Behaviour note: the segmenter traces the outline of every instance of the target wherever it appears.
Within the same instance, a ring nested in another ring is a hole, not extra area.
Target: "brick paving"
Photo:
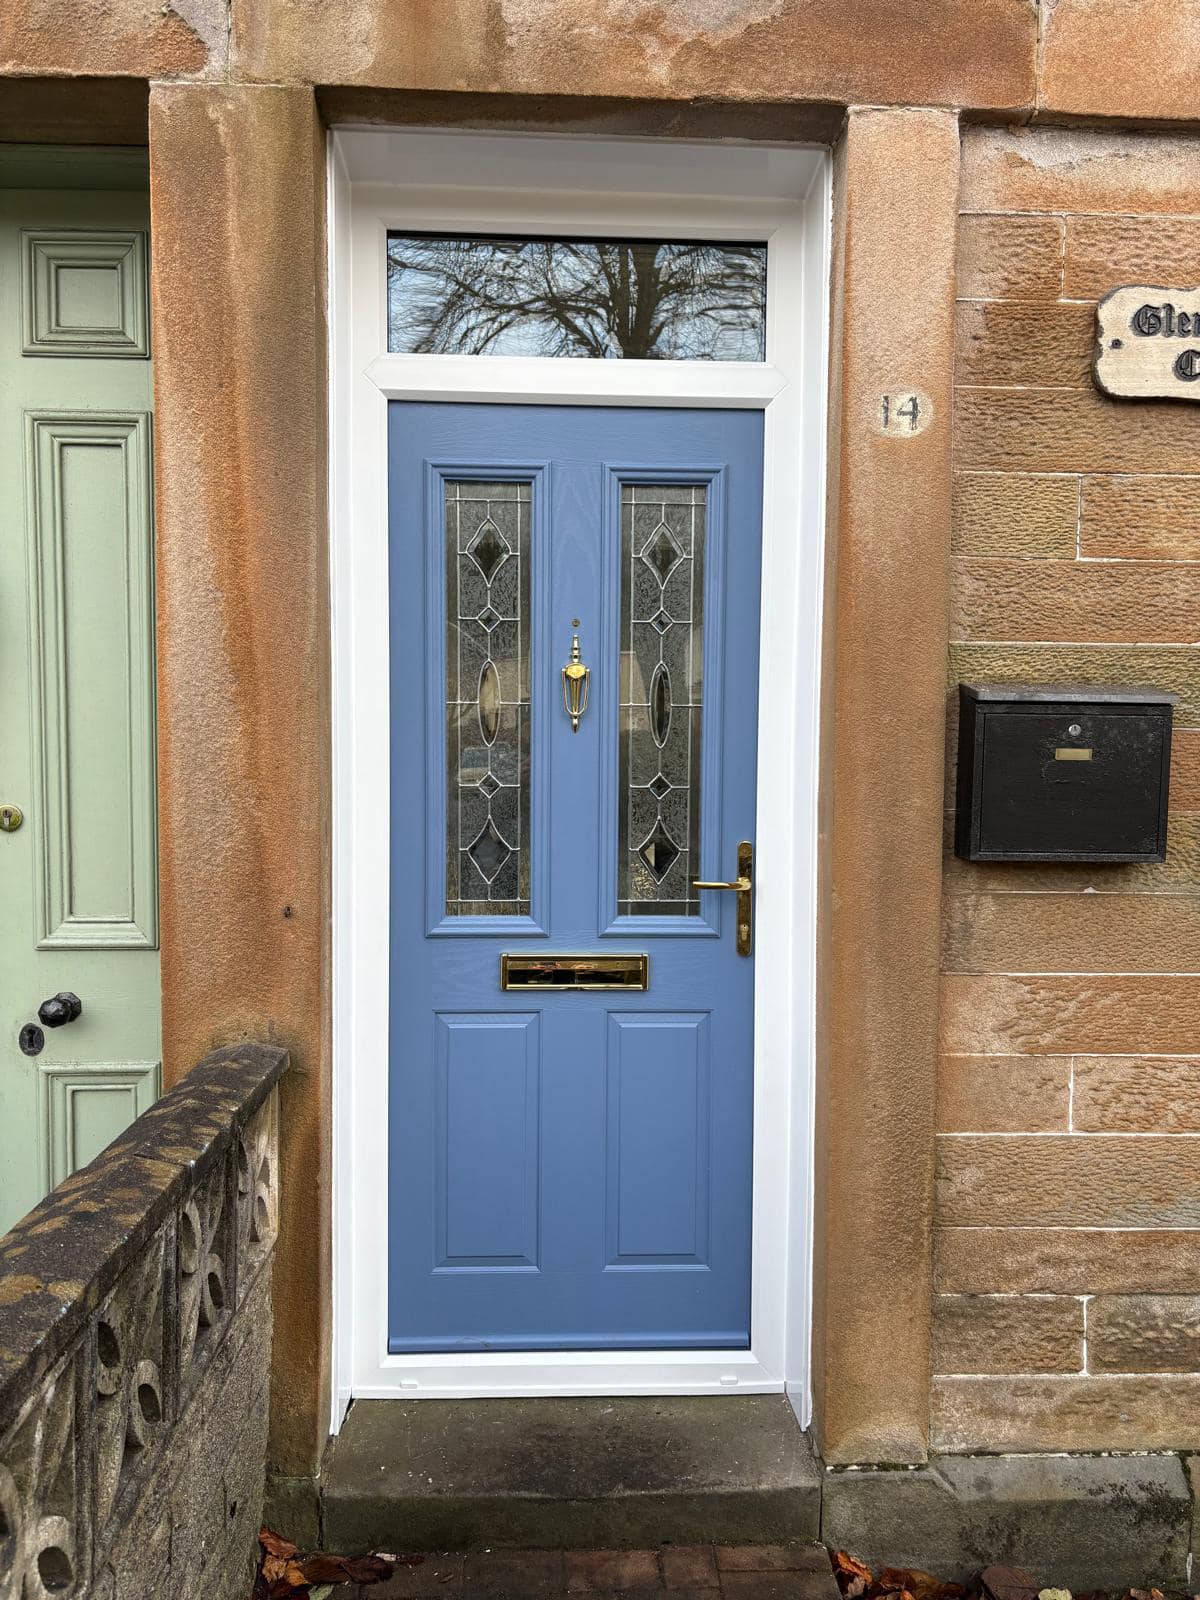
[[[657,1600],[838,1600],[826,1552],[821,1545],[734,1547],[702,1546],[665,1546],[656,1550],[530,1551],[499,1551],[465,1555],[430,1555],[418,1566],[400,1567],[388,1582],[358,1589],[341,1585],[333,1594],[340,1600],[360,1595],[362,1600],[428,1600],[432,1596],[448,1596],[452,1600]]]

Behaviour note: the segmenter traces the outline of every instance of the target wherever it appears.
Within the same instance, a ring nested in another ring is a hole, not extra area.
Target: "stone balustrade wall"
[[[271,1265],[278,1218],[278,1079],[287,1066],[286,1051],[245,1044],[210,1055],[87,1167],[65,1182],[0,1241],[0,1600],[136,1600],[170,1594],[175,1600],[242,1600],[250,1593],[265,1470],[271,1331]]]

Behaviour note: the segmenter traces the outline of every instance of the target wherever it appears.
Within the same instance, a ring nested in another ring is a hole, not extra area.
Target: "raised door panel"
[[[146,237],[140,230],[25,230],[21,236],[22,300],[25,356],[144,358],[150,353]]]
[[[40,1117],[45,1166],[43,1181],[48,1190],[91,1161],[158,1097],[160,1082],[159,1062],[124,1062],[42,1067],[39,1072]]]
[[[708,1257],[710,1148],[709,1021],[707,1014],[610,1014],[607,1045],[606,1212],[607,1265],[611,1267],[705,1266]]]
[[[34,765],[42,827],[35,871],[39,948],[152,948],[157,944],[154,761],[153,620],[149,429],[147,415],[92,417],[34,414],[28,422],[34,589],[32,600]]]
[[[434,1204],[436,1270],[536,1268],[539,1256],[540,1120],[540,1018],[535,1014],[437,1017]]]

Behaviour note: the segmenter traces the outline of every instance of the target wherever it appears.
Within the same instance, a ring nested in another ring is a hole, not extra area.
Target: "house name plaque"
[[[1101,391],[1115,398],[1166,398],[1200,401],[1200,289],[1175,289],[1127,284],[1110,291],[1097,306],[1097,339],[1093,370],[1096,383]]]

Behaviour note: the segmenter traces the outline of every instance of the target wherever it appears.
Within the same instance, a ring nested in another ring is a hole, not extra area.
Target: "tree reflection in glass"
[[[765,355],[766,246],[761,244],[640,240],[524,239],[392,234],[388,238],[388,347],[391,352],[671,360],[762,361]]]

